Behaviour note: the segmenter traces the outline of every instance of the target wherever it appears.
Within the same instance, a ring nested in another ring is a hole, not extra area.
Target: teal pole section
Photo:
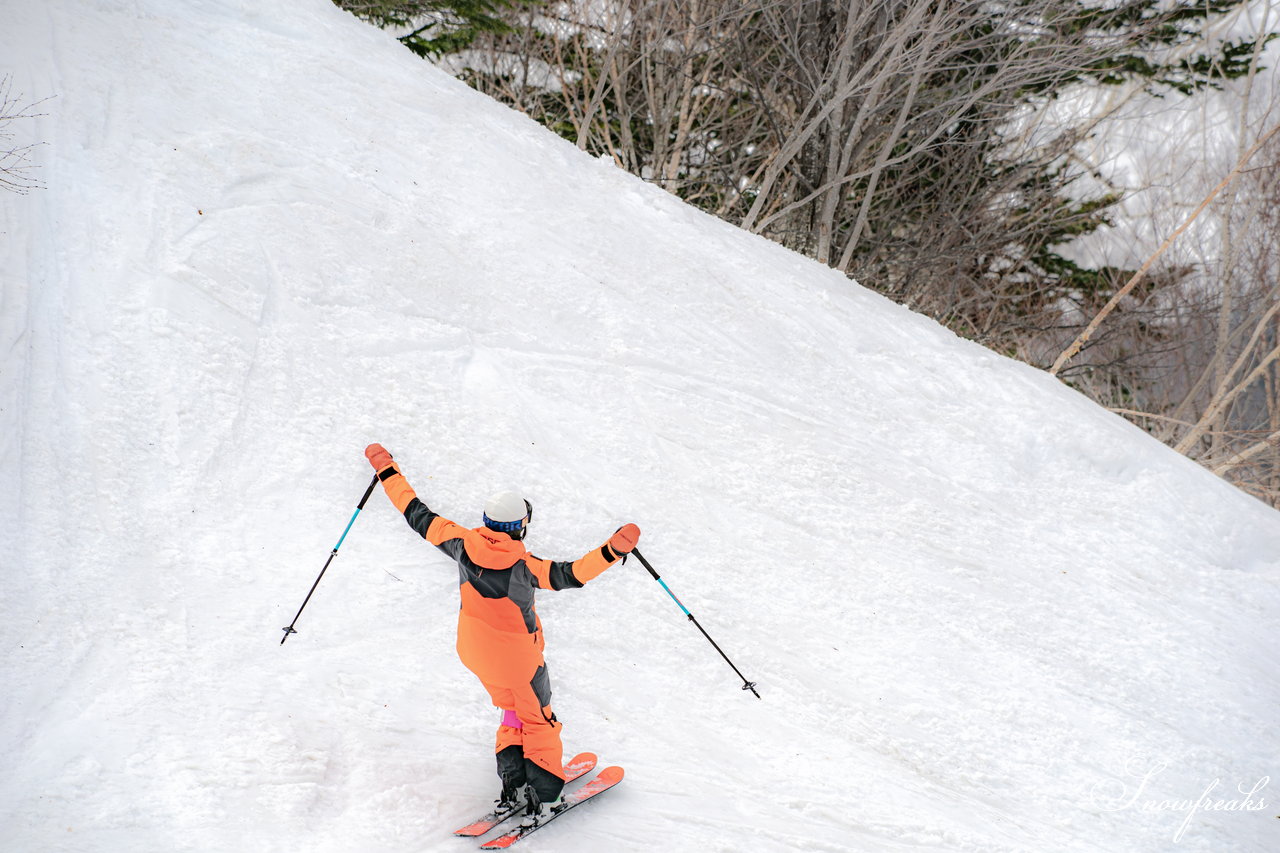
[[[663,580],[655,575],[655,576],[659,583],[667,593],[675,602],[687,616],[692,617],[690,612],[674,594]],[[645,562],[646,567],[649,565]]]

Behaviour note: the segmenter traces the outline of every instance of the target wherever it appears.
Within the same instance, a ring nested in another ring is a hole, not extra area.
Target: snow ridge
[[[452,653],[456,576],[375,493],[285,647],[277,642],[368,482],[362,447],[382,441],[431,507],[471,524],[489,492],[519,484],[537,503],[534,552],[563,559],[597,546],[623,521],[639,523],[645,555],[761,689],[756,702],[638,565],[615,567],[582,590],[539,597],[566,746],[627,766],[627,785],[528,842],[532,850],[1267,850],[1274,844],[1275,788],[1255,792],[1265,809],[1161,808],[1202,794],[1235,799],[1280,768],[1274,709],[1280,706],[1280,526],[1277,515],[1043,374],[993,354],[797,255],[698,212],[478,95],[322,0],[83,1],[7,9],[0,45],[20,91],[57,97],[38,124],[46,189],[0,205],[1,271],[0,641],[0,849],[13,850],[455,851],[449,832],[496,793],[489,752],[496,715]]]

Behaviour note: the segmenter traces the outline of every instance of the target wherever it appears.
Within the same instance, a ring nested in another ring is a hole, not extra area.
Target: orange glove
[[[618,529],[608,542],[609,547],[618,555],[627,555],[636,547],[641,531],[635,523],[628,523]]]
[[[376,471],[380,471],[392,465],[393,461],[391,454],[381,445],[376,442],[367,446],[364,453]]]

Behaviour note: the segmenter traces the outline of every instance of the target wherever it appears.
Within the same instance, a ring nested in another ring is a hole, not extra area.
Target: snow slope
[[[278,642],[369,481],[363,446],[382,441],[432,507],[473,525],[488,493],[515,484],[536,503],[532,550],[555,558],[581,555],[628,519],[641,524],[645,554],[762,692],[754,700],[658,586],[633,562],[579,590],[539,597],[568,749],[593,748],[629,770],[621,788],[528,841],[529,851],[1276,850],[1280,755],[1280,517],[1039,372],[996,356],[794,254],[695,211],[472,92],[322,0],[54,0],[7,6],[0,35],[0,66],[29,97],[56,95],[35,127],[47,189],[0,203],[0,566],[0,849],[7,851],[455,851],[469,845],[448,836],[496,792],[489,751],[496,714],[452,652],[457,576],[442,556],[415,538],[380,493],[361,514],[288,644]]]

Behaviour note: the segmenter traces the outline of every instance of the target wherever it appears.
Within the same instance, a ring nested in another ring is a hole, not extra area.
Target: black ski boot
[[[521,821],[521,826],[530,826],[542,823],[564,807],[563,795],[559,794],[554,800],[542,802],[534,786],[528,784],[526,788],[527,804],[526,815]]]

